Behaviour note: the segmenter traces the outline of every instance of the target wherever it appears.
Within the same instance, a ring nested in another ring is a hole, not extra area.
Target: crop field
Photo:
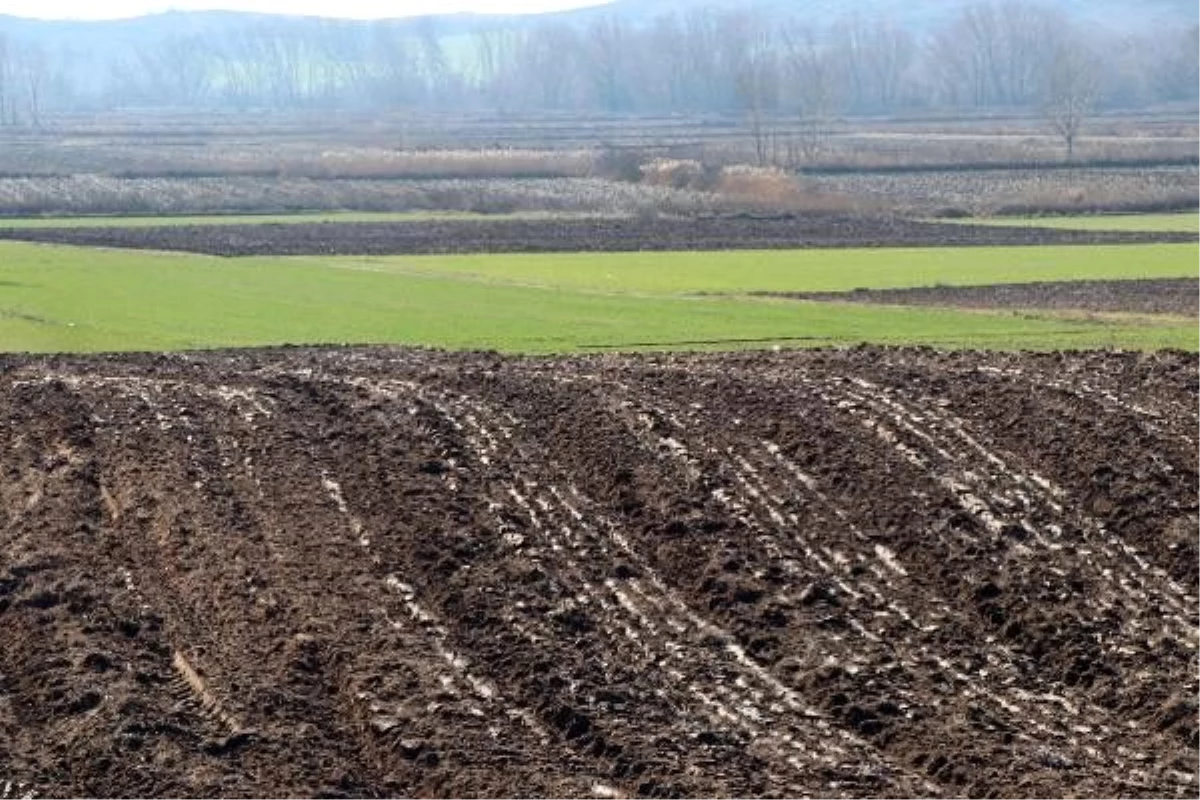
[[[270,255],[408,255],[449,253],[698,251],[761,249],[970,246],[1195,242],[1196,236],[1187,232],[1079,230],[1053,228],[953,225],[895,217],[836,214],[772,214],[757,215],[637,216],[508,217],[499,219],[450,217],[403,221],[245,225],[78,226],[31,228],[0,228],[0,238],[99,247],[183,251],[225,256]]]
[[[1070,161],[1041,118],[855,122],[833,125],[817,154],[801,160],[777,151],[764,166],[747,120],[737,115],[710,118],[654,117],[508,117],[427,115],[365,120],[348,116],[279,115],[270,120],[189,115],[153,117],[117,114],[59,118],[33,133],[15,128],[0,131],[0,216],[65,215],[247,214],[336,211],[564,212],[614,214],[696,214],[779,206],[779,196],[729,196],[713,178],[723,169],[756,164],[784,172],[790,185],[783,206],[795,210],[893,212],[914,215],[1194,210],[1200,188],[1194,114],[1174,113],[1133,120],[1126,117],[1095,118]],[[645,168],[663,160],[691,164],[705,180],[660,185]],[[797,119],[771,120],[771,139],[776,145],[805,136]]]
[[[382,118],[92,115],[0,130],[0,800],[62,796],[1195,797],[1200,793],[1200,497],[1200,287],[1194,118],[1168,113],[1092,120],[1072,160],[1035,119],[873,121],[833,127],[807,163],[768,162],[743,118]],[[800,135],[798,120],[768,120],[776,146]]]
[[[523,358],[379,348],[325,348],[168,355],[4,357],[0,362],[0,548],[0,785],[8,796],[852,796],[1197,796],[1197,366],[1192,354],[1001,354],[870,348],[753,354]]]
[[[1071,317],[1044,310],[1019,313],[801,302],[755,294],[963,284],[984,285],[1042,280],[1193,277],[1196,246],[1183,244],[1070,248],[1066,247],[597,254],[477,255],[434,257],[312,257],[219,259],[197,255],[108,250],[0,242],[0,349],[11,351],[81,351],[186,349],[292,343],[397,343],[524,352],[558,352],[590,349],[727,347],[907,342],[952,347],[1018,348],[1097,347],[1198,349],[1195,319],[1176,315]]]

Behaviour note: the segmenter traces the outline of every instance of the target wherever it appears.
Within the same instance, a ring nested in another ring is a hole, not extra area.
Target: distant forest
[[[14,18],[0,18],[0,124],[36,126],[52,113],[119,109],[412,111],[525,113],[542,112],[671,114],[738,113],[751,118],[785,115],[815,122],[854,115],[1045,108],[1066,103],[1089,108],[1136,108],[1197,102],[1200,29],[1194,24],[1126,32],[1082,21],[1053,6],[1012,0],[970,4],[928,28],[858,14],[820,20],[770,8],[686,10],[633,19],[616,13],[492,19],[486,24],[446,26],[434,18],[363,23],[274,16],[169,14],[140,21],[143,26],[113,42],[103,39],[104,23],[36,27]]]

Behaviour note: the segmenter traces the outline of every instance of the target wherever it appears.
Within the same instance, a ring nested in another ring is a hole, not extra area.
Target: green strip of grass
[[[563,352],[594,348],[678,348],[842,344],[866,342],[1008,349],[1197,347],[1195,325],[1180,320],[1103,322],[1001,313],[809,303],[729,297],[656,296],[494,284],[460,274],[416,275],[399,270],[345,269],[318,258],[221,259],[198,256],[48,246],[0,242],[0,351],[87,351],[164,350],[295,343],[397,343],[457,348],[487,348],[513,352]],[[621,270],[625,257],[609,256],[609,266]],[[885,251],[860,254],[886,261]]]
[[[1162,232],[1200,233],[1200,215],[1196,212],[1182,212],[1182,213],[1107,215],[1102,214],[1046,217],[1005,217],[953,220],[953,222],[1011,227],[1031,227],[1061,229],[1103,231]]]
[[[847,291],[857,288],[901,288],[941,285],[979,285],[1089,279],[1196,277],[1199,247],[1187,244],[1079,246],[978,248],[930,248],[640,253],[519,254],[410,257],[332,258],[328,263],[345,269],[460,278],[465,280],[593,292],[665,295],[715,293]]]

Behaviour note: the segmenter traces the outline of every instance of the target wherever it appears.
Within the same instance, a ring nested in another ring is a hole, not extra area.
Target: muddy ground
[[[1195,317],[1200,315],[1200,279],[1133,279],[1111,281],[1093,280],[956,287],[942,286],[884,290],[858,289],[846,292],[794,293],[774,293],[774,295],[806,300],[993,309],[997,308],[1067,310],[1147,314],[1164,314]]]
[[[1191,354],[1002,355],[871,348],[771,354],[522,359],[390,349],[326,348],[162,356],[0,358],[0,795],[23,796],[727,796],[1197,796],[1197,363]]]
[[[1195,242],[1195,234],[1055,230],[1026,227],[1011,228],[923,222],[895,217],[862,217],[813,214],[798,216],[720,216],[705,218],[636,218],[457,220],[428,220],[415,222],[170,226],[147,228],[87,227],[43,229],[0,229],[0,238],[80,245],[182,251],[225,256],[334,254],[363,255],[498,252],[592,252],[597,251],[767,249],[814,247],[973,246],[1171,242]]]

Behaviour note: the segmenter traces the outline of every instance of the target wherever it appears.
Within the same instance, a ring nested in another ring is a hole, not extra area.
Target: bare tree
[[[886,20],[866,21],[857,14],[839,21],[830,32],[834,50],[851,91],[853,107],[859,111],[874,112],[891,110],[899,104],[905,77],[913,61],[916,51],[911,34]]]
[[[632,89],[637,85],[629,69],[629,58],[631,53],[633,32],[625,21],[616,16],[605,16],[597,19],[590,25],[584,38],[585,46],[583,53],[588,78],[600,107],[609,112],[630,110],[633,104]]]
[[[504,28],[495,28],[476,32],[474,38],[479,84],[502,114],[508,112],[519,99],[522,77],[518,72],[521,53],[528,50],[527,37],[523,32]]]
[[[417,34],[420,58],[420,75],[424,81],[427,100],[427,104],[437,107],[452,107],[456,100],[457,89],[461,88],[461,76],[454,73],[443,47],[442,35],[435,24],[433,18],[425,17],[418,22]]]
[[[525,38],[518,55],[516,84],[526,91],[526,105],[546,109],[562,109],[578,103],[579,98],[571,93],[577,84],[578,67],[575,56],[579,47],[578,34],[574,28],[560,24],[546,24],[533,29]]]
[[[1157,59],[1157,69],[1153,71],[1152,83],[1159,96],[1171,100],[1196,101],[1200,83],[1200,71],[1197,53],[1200,48],[1200,26],[1193,25],[1181,30],[1173,31],[1156,38],[1155,44],[1159,49],[1153,51]]]
[[[777,107],[779,92],[779,65],[771,28],[755,17],[744,16],[739,19],[740,25],[730,27],[729,34],[737,44],[738,59],[733,70],[734,88],[738,101],[748,118],[754,143],[757,162],[761,167],[773,160],[771,149],[772,138],[767,128],[767,116]]]
[[[26,45],[17,49],[16,56],[13,61],[13,71],[20,104],[24,111],[25,118],[31,127],[40,128],[47,87],[50,81],[50,62],[45,50],[35,45]]]
[[[10,50],[7,38],[0,34],[0,125],[8,125],[15,124],[14,80],[14,72],[11,61]]]
[[[0,41],[0,124],[24,123],[52,109],[94,109],[99,105],[210,106],[392,110],[404,108],[469,109],[484,103],[503,109],[566,109],[623,112],[740,113],[754,135],[757,159],[770,163],[785,140],[767,128],[780,110],[800,115],[801,134],[786,141],[790,151],[811,159],[821,146],[830,118],[847,113],[870,114],[907,109],[1058,109],[1053,116],[1067,120],[1073,150],[1081,106],[1062,97],[1126,108],[1197,100],[1197,27],[1190,22],[1156,30],[1137,24],[1116,32],[1100,27],[1084,28],[1077,4],[1044,0],[955,0],[951,22],[925,35],[917,14],[897,10],[899,24],[865,16],[847,16],[830,26],[790,23],[785,4],[667,4],[668,13],[553,19],[536,28],[496,23],[497,28],[470,39],[475,51],[464,55],[458,28],[430,19],[366,23],[232,18],[216,27],[154,28],[130,37],[129,46],[98,48],[40,38],[45,54],[27,54],[18,30],[0,26],[7,41]],[[1075,38],[1105,56],[1083,92],[1052,88],[1075,84],[1074,57],[1061,44]]]
[[[845,101],[845,84],[830,47],[821,41],[817,31],[810,27],[794,23],[784,26],[781,33],[784,84],[783,101],[798,111],[801,133],[789,149],[796,148],[798,152],[789,152],[789,164],[794,166],[800,158],[810,162],[816,159],[824,147],[832,119],[841,109]]]
[[[1047,118],[1053,130],[1064,139],[1068,159],[1073,157],[1075,144],[1088,113],[1092,110],[1098,95],[1098,61],[1080,41],[1068,40],[1059,47],[1050,63],[1045,85],[1044,107]]]
[[[169,36],[157,46],[131,51],[126,60],[114,64],[113,73],[122,88],[123,99],[146,105],[173,106],[195,106],[205,101],[212,79],[208,55],[209,43],[199,34],[184,36]]]
[[[933,35],[927,53],[931,71],[935,71],[941,83],[940,88],[943,98],[953,105],[968,105],[976,107],[1034,105],[1043,89],[1042,80],[1059,41],[1068,29],[1067,20],[1048,6],[1015,0],[997,0],[993,2],[982,2],[966,7],[953,23]]]
[[[406,40],[390,21],[381,21],[373,24],[367,54],[370,94],[375,105],[389,110],[413,101],[415,97],[414,84],[417,78],[417,68],[416,61]]]

